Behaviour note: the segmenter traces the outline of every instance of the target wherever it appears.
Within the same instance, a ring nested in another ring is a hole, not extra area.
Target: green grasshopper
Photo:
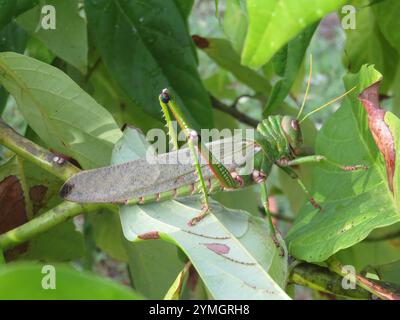
[[[158,98],[168,126],[168,132],[171,138],[175,150],[171,152],[154,156],[150,158],[143,158],[117,165],[84,171],[73,176],[65,183],[60,192],[61,196],[70,201],[79,202],[107,202],[129,204],[140,204],[171,199],[196,193],[202,193],[202,213],[190,220],[188,224],[193,225],[200,221],[209,211],[209,194],[222,190],[231,190],[245,187],[255,183],[260,184],[263,206],[273,231],[275,232],[269,211],[267,186],[266,180],[271,171],[273,165],[276,165],[293,178],[306,193],[312,205],[317,209],[322,210],[321,206],[316,202],[292,167],[296,165],[323,161],[346,171],[368,169],[366,165],[342,165],[328,159],[321,155],[314,155],[298,157],[303,142],[300,124],[311,115],[340,99],[355,89],[354,88],[316,109],[300,119],[304,107],[311,81],[312,63],[310,63],[310,75],[302,105],[296,118],[286,115],[272,115],[261,121],[257,127],[255,133],[254,140],[243,140],[235,143],[239,144],[239,151],[243,151],[248,156],[254,157],[254,167],[251,172],[241,174],[245,161],[227,161],[236,153],[226,151],[221,157],[214,156],[215,150],[224,150],[225,144],[233,141],[221,140],[207,144],[203,143],[200,136],[191,127],[184,116],[182,111],[167,89],[163,90]],[[170,113],[173,115],[187,139],[188,148],[179,149]],[[170,159],[175,159],[180,155],[190,156],[190,164],[171,163]]]

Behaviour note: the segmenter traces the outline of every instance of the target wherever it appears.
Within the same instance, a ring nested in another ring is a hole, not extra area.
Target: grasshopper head
[[[160,101],[161,101],[166,104],[171,100],[171,97],[169,93],[168,89],[164,88],[166,89],[163,89],[159,97]]]
[[[299,122],[296,118],[289,116],[283,116],[281,125],[287,139],[294,153],[297,154],[300,150],[301,145],[302,147],[303,141],[302,134]]]

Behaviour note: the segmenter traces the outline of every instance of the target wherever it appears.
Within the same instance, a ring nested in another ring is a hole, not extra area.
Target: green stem
[[[368,291],[378,297],[385,300],[400,300],[400,296],[399,296],[383,287],[377,283],[374,282],[356,273],[356,284],[362,288]],[[341,276],[346,276],[347,274],[343,269],[343,265],[336,259],[333,258],[328,261],[329,269]]]
[[[18,227],[0,235],[0,247],[3,251],[16,246],[31,239],[41,233],[42,233],[63,222],[82,213],[93,211],[98,209],[106,207],[114,211],[116,207],[111,205],[103,204],[81,204],[69,202],[62,202],[62,203],[43,214]]]
[[[310,288],[314,290],[352,299],[371,299],[371,294],[363,288],[357,287],[353,290],[347,290],[342,287],[342,277],[332,272],[328,269],[320,266],[308,263],[300,263],[294,267],[290,275],[290,281],[296,284]]]
[[[71,176],[80,171],[79,169],[67,161],[58,164],[55,160],[56,155],[30,141],[17,133],[3,121],[0,118],[0,143],[25,159],[37,165],[43,169],[65,181]]]

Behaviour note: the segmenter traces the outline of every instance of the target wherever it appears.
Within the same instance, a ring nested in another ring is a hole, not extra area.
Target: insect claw
[[[266,178],[266,176],[264,172],[257,170],[253,170],[252,174],[252,178],[255,182],[259,184],[260,183],[264,182]]]
[[[235,171],[232,171],[231,174],[232,178],[239,183],[239,186],[243,186],[244,185],[244,181],[242,177]]]
[[[309,200],[312,205],[315,209],[317,209],[321,212],[325,211],[324,210],[315,200],[312,196]]]

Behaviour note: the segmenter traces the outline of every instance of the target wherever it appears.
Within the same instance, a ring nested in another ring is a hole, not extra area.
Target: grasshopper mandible
[[[240,148],[254,156],[254,166],[252,171],[245,174],[239,174],[244,162],[226,162],[227,155],[217,158],[214,153],[218,146],[223,148],[227,141],[221,140],[208,144],[203,143],[197,132],[191,129],[180,108],[166,88],[159,95],[160,104],[168,126],[168,131],[176,150],[178,145],[171,120],[170,113],[174,116],[187,139],[188,147],[152,157],[151,162],[144,158],[117,165],[84,171],[73,176],[65,183],[60,192],[61,196],[70,201],[79,202],[107,202],[128,204],[140,204],[171,199],[196,193],[202,193],[202,213],[190,220],[188,224],[193,225],[200,221],[209,211],[209,194],[221,190],[237,189],[256,183],[261,185],[261,194],[264,208],[273,231],[275,232],[269,210],[266,180],[271,171],[273,165],[276,165],[292,177],[308,196],[311,203],[316,209],[322,210],[321,206],[316,202],[302,181],[293,169],[294,165],[324,161],[345,171],[367,169],[366,165],[342,165],[328,159],[322,155],[298,156],[300,148],[303,142],[300,124],[309,116],[342,98],[355,88],[319,107],[300,119],[311,83],[312,65],[312,59],[310,65],[310,75],[302,105],[296,118],[286,115],[272,115],[261,121],[257,127],[253,141],[244,140],[240,142]],[[191,156],[192,162],[188,164],[172,163],[168,160],[183,154]],[[233,154],[228,152],[228,156]]]

